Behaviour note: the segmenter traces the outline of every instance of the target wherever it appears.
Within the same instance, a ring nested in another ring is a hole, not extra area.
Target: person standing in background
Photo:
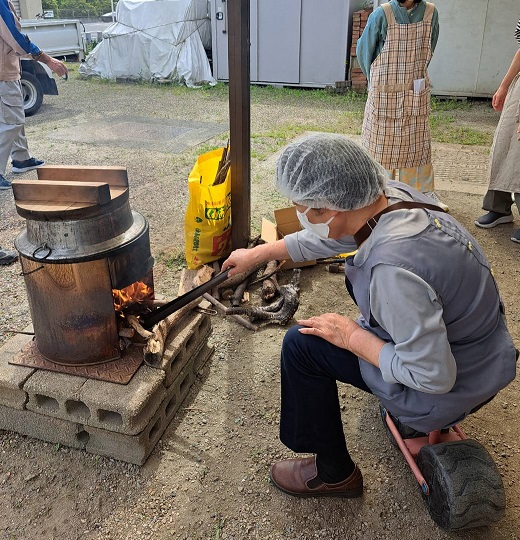
[[[422,0],[391,0],[378,8],[369,16],[367,24],[357,43],[356,53],[361,68],[368,80],[368,94],[362,130],[362,145],[387,171],[390,178],[398,180],[426,194],[437,204],[447,211],[448,207],[440,201],[434,189],[434,173],[431,161],[431,138],[429,125],[430,103],[430,84],[427,68],[438,40],[439,32],[438,12],[433,4]]]
[[[492,228],[500,224],[509,223],[514,221],[511,209],[513,202],[512,193],[517,206],[520,212],[520,139],[518,135],[520,128],[520,48],[514,56],[509,69],[493,97],[492,106],[497,111],[502,111],[500,119],[495,133],[490,159],[490,180],[488,189],[483,200],[483,209],[489,212],[478,218],[474,224],[481,228]],[[520,229],[515,229],[511,237],[512,242],[520,243]],[[520,47],[520,19],[515,30],[515,36]]]
[[[21,74],[20,57],[30,55],[33,59],[44,63],[55,73],[60,76],[65,76],[68,71],[64,63],[47,55],[31,42],[27,36],[21,33],[21,26],[13,5],[10,0],[0,0],[0,189],[11,189],[11,183],[4,178],[9,154],[12,160],[12,172],[19,173],[28,171],[43,165],[44,161],[36,159],[30,156],[24,129],[25,119],[23,104],[24,100],[22,87],[20,82]]]

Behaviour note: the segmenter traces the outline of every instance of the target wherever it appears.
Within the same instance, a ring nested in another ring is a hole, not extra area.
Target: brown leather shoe
[[[356,464],[354,472],[345,480],[341,482],[332,484],[328,484],[322,481],[318,476],[316,464],[316,456],[305,458],[301,458],[286,460],[274,463],[271,467],[270,472],[270,477],[273,484],[282,491],[291,495],[301,497],[321,497],[326,496],[352,498],[362,496],[363,488],[363,480],[361,472]]]

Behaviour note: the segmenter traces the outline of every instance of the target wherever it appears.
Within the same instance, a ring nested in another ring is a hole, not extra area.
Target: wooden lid
[[[38,180],[13,180],[12,187],[16,206],[18,214],[26,219],[41,220],[60,220],[83,219],[108,212],[128,200],[128,180],[126,168],[111,166],[105,167],[63,166],[44,166],[37,169]]]

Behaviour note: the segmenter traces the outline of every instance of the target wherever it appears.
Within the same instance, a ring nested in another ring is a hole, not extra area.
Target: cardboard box
[[[263,218],[262,220],[261,237],[266,243],[274,242],[289,234],[302,230],[302,228],[297,217],[295,206],[286,208],[274,210],[275,223]],[[317,261],[294,262],[290,259],[285,261],[282,270],[297,268],[314,265]]]

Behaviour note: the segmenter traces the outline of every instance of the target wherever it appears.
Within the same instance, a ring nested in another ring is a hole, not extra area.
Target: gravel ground
[[[276,491],[266,480],[271,461],[291,455],[278,440],[279,389],[278,356],[284,329],[268,327],[254,334],[228,320],[214,318],[212,341],[217,351],[195,383],[187,399],[146,464],[142,468],[0,431],[0,539],[114,540],[143,538],[164,539],[328,539],[443,539],[512,540],[519,539],[520,509],[517,380],[489,405],[463,423],[466,432],[486,446],[503,476],[508,505],[505,518],[493,527],[450,535],[434,526],[423,503],[417,484],[399,452],[387,442],[374,399],[343,385],[339,388],[349,446],[365,477],[365,497],[354,500],[297,500]],[[46,98],[40,113],[28,120],[27,131],[32,154],[53,164],[125,165],[129,172],[132,208],[149,218],[156,290],[165,297],[175,296],[184,247],[182,222],[187,198],[186,179],[198,153],[227,141],[228,106],[225,87],[203,90],[111,84],[78,80],[73,73],[68,82],[59,81],[60,96]],[[332,130],[355,133],[359,126],[360,101],[343,96],[319,96],[312,92],[257,91],[252,95],[252,228],[257,231],[261,216],[286,203],[274,193],[271,180],[275,153],[291,138],[306,130]],[[147,118],[151,121],[200,122],[223,125],[222,133],[199,145],[179,153],[141,148],[98,143],[94,125],[121,116]],[[518,277],[518,247],[509,241],[510,225],[491,231],[477,231],[471,222],[480,212],[481,195],[445,191],[440,193],[458,219],[470,229],[484,246],[496,270],[515,342],[520,343],[520,309],[516,300]],[[355,309],[342,293],[342,279],[318,265],[302,271],[301,317],[328,310],[355,315]],[[1,342],[12,336],[6,329],[23,329],[30,321],[25,291],[18,264],[0,271]],[[0,245],[9,248],[24,222],[16,215],[11,192],[0,192]],[[454,121],[492,133],[497,119],[485,102],[454,113]],[[92,140],[80,142],[57,140],[53,135],[67,128],[92,132]],[[476,155],[485,156],[489,148],[475,147]],[[21,177],[36,178],[34,171]]]

